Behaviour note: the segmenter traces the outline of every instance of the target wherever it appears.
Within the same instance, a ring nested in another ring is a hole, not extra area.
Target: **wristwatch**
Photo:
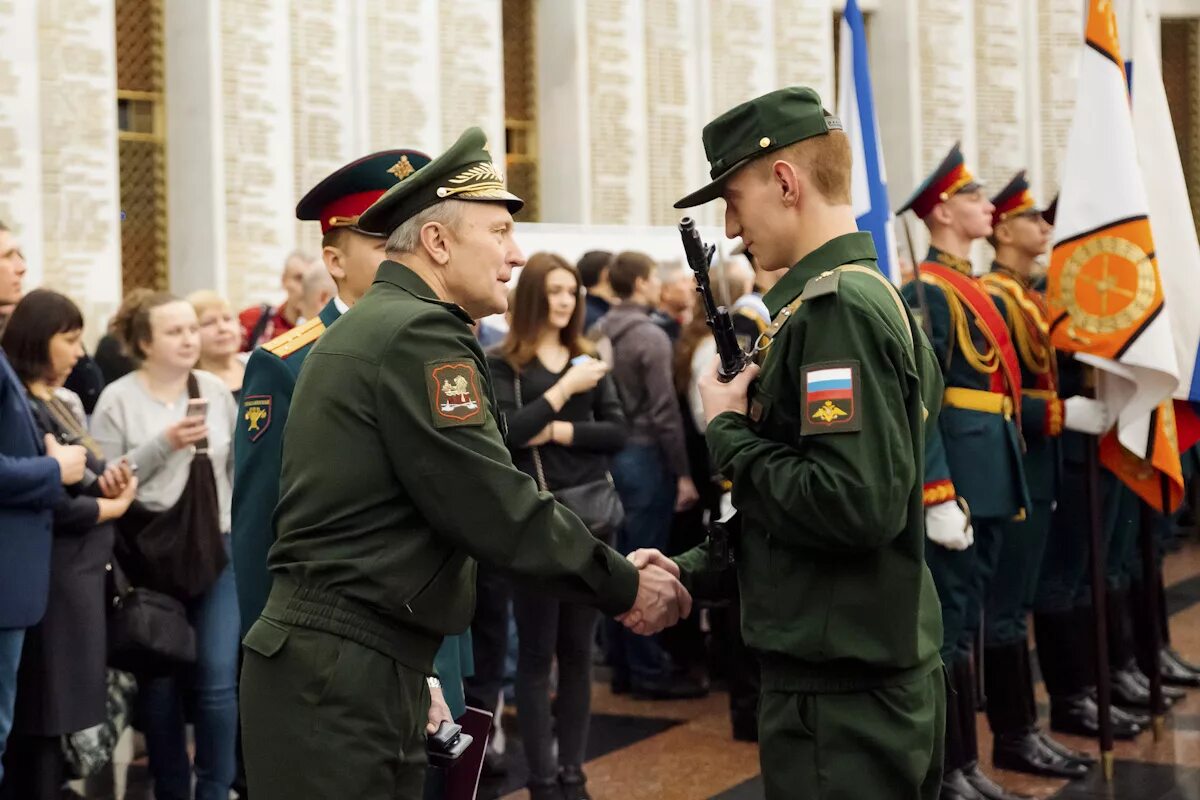
[[[442,687],[441,683],[438,677],[434,676],[427,676],[426,678],[427,684],[429,689],[441,689]]]

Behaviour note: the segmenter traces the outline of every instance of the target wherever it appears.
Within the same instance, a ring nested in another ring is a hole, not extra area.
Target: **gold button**
[[[768,147],[771,143],[771,138],[763,136],[759,141],[760,148],[764,148]]]

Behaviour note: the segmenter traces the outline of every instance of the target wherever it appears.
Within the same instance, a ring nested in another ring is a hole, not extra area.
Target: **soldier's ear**
[[[327,270],[337,283],[346,279],[346,273],[344,265],[345,255],[339,248],[331,245],[326,245],[322,250],[322,258]]]
[[[781,159],[775,161],[772,167],[772,177],[779,192],[780,199],[786,207],[794,207],[800,204],[802,193],[801,183],[797,169],[792,163],[786,160]]]

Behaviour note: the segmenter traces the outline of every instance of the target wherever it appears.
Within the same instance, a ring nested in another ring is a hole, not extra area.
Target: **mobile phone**
[[[585,363],[588,361],[592,360],[592,357],[586,354],[582,354],[572,358],[569,362],[571,366],[574,366]]]
[[[205,398],[193,398],[188,401],[186,415],[190,417],[203,417],[207,414],[208,400]]]

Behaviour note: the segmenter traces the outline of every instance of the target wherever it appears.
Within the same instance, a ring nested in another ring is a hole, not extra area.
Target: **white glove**
[[[952,550],[961,551],[971,546],[974,542],[973,529],[968,518],[956,500],[949,500],[925,509],[926,536],[937,544]]]
[[[1071,396],[1064,401],[1064,426],[1068,429],[1082,433],[1094,435],[1101,435],[1105,433],[1112,427],[1113,421],[1109,415],[1109,409],[1103,401],[1081,396]]]

